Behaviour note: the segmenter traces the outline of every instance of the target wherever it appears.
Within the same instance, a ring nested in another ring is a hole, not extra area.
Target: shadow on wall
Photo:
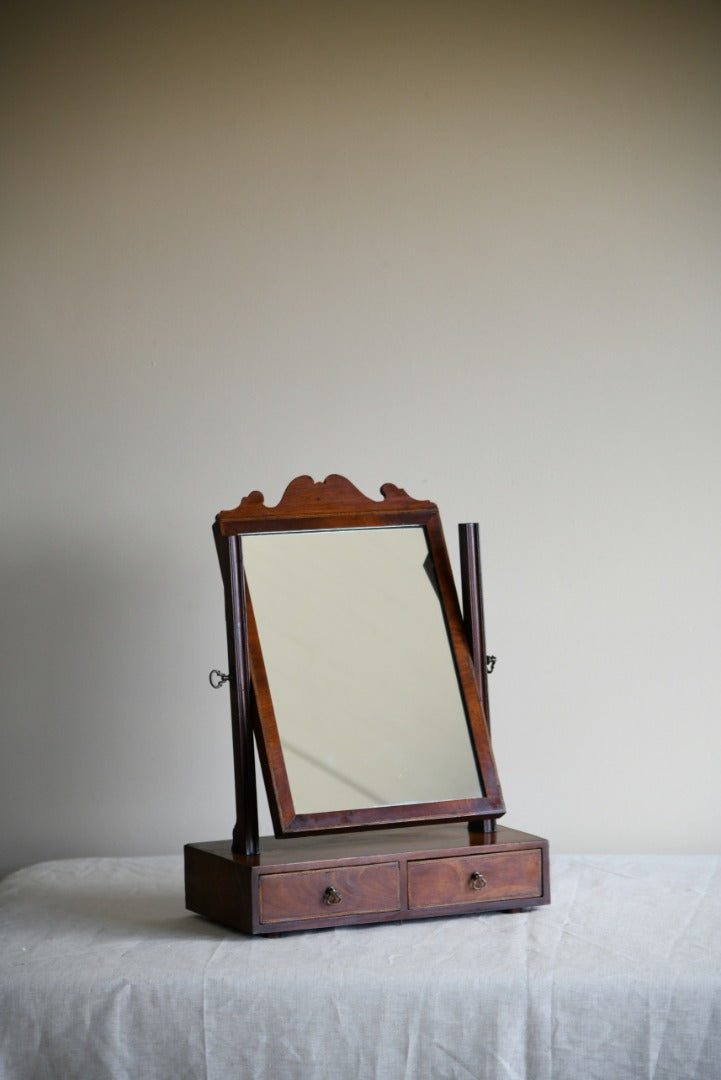
[[[3,602],[0,608],[0,678],[3,691],[3,751],[0,755],[0,811],[4,825],[0,845],[0,872],[54,855],[117,854],[168,850],[167,834],[184,810],[165,796],[163,778],[172,777],[176,767],[169,732],[194,714],[193,693],[198,692],[198,707],[208,711],[207,683],[204,687],[198,658],[181,655],[192,648],[187,630],[193,601],[179,589],[155,552],[144,561],[117,540],[103,549],[65,551],[49,531],[44,549],[34,542],[21,549],[18,545],[0,569]]]

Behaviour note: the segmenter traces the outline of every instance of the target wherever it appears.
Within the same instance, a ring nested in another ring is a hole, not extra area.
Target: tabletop
[[[249,938],[185,911],[181,855],[138,858],[86,858],[42,863],[16,872],[0,883],[0,1075],[6,1080],[53,1077],[215,1078],[338,1078],[407,1080],[426,1077],[531,1080],[640,1080],[714,1080],[721,1077],[721,856],[554,856],[551,864],[552,905],[516,914],[501,913],[305,932],[274,938]]]

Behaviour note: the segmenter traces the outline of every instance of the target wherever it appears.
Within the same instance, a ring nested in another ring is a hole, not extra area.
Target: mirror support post
[[[480,553],[479,528],[478,523],[461,523],[459,529],[461,584],[463,619],[486,721],[490,738],[490,715],[486,659],[486,651]],[[490,832],[496,832],[496,820],[486,818],[469,822],[469,830],[475,831]]]
[[[490,734],[490,714],[488,692],[484,619],[480,556],[479,528],[477,523],[459,524],[460,557],[463,618],[486,720]]]
[[[231,694],[231,713],[236,801],[236,822],[233,830],[232,851],[237,854],[253,855],[260,853],[253,735],[250,707],[250,690],[245,579],[240,538],[234,535],[227,538],[221,536],[216,522],[214,533],[225,593],[226,620]]]

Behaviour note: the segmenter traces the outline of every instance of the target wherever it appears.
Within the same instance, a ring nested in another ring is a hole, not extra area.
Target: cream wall
[[[0,619],[2,719],[0,807],[3,868],[61,856],[179,851],[183,842],[229,835],[233,809],[227,694],[209,690],[207,671],[226,662],[221,590],[210,531],[213,514],[258,486],[273,503],[293,475],[343,472],[369,495],[387,480],[440,503],[451,540],[458,520],[481,521],[489,644],[500,660],[491,681],[495,743],[511,824],[549,835],[556,851],[718,851],[721,828],[720,616],[721,194],[721,17],[717,4],[616,3],[301,3],[15,4],[2,29],[2,330]]]

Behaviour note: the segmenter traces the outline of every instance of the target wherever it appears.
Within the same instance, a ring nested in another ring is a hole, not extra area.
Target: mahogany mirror
[[[218,513],[214,530],[226,591],[238,819],[233,850],[252,851],[258,842],[251,729],[255,736],[275,832],[277,837],[459,820],[495,819],[505,811],[490,744],[479,670],[466,635],[437,507],[432,502],[415,500],[391,484],[382,486],[380,501],[367,498],[343,477],[332,475],[321,483],[302,476],[291,482],[277,506],[266,506],[260,492],[252,492],[234,509]]]

